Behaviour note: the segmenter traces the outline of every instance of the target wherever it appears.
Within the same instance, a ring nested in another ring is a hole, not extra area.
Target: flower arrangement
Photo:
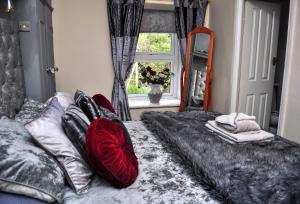
[[[171,72],[169,68],[164,68],[162,71],[158,72],[149,66],[146,67],[141,64],[139,64],[140,70],[141,70],[139,79],[142,84],[146,85],[157,84],[162,85],[165,90],[168,86],[169,86],[171,82],[171,78],[174,74]]]

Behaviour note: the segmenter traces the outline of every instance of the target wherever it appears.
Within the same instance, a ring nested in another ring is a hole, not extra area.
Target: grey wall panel
[[[22,63],[24,71],[25,84],[26,92],[26,97],[41,101],[46,101],[50,94],[45,94],[45,90],[49,87],[44,87],[45,75],[45,71],[46,67],[42,64],[43,59],[40,42],[41,42],[40,35],[40,16],[44,14],[44,9],[37,5],[44,5],[52,12],[51,4],[52,4],[51,0],[13,0],[14,11],[10,13],[5,13],[2,5],[3,1],[0,1],[0,18],[11,20],[19,21],[26,21],[30,23],[30,32],[20,32],[20,40],[22,59]],[[53,52],[53,49],[49,50],[46,52]],[[51,13],[50,11],[49,18],[51,18]],[[52,81],[55,80],[54,76]],[[55,91],[55,86],[53,92]]]
[[[53,52],[53,49],[49,50],[40,44],[45,40],[46,35],[41,35],[41,25],[46,23],[44,18],[45,12],[44,7],[52,11],[51,6],[51,0],[14,0],[14,4],[15,10],[13,14],[14,18],[19,22],[24,21],[29,21],[31,27],[29,32],[20,32],[21,46],[23,62],[25,80],[26,94],[27,97],[44,102],[51,96],[52,96],[54,91],[50,93],[47,92],[48,88],[46,85],[45,81],[48,81],[46,70],[47,67],[44,62],[46,60],[44,54],[42,53]],[[49,15],[51,19],[51,11]]]
[[[26,96],[34,99],[42,101],[43,100],[42,95],[42,87],[39,79],[41,74],[40,64],[39,59],[39,46],[37,41],[38,37],[37,32],[37,19],[36,14],[37,16],[36,5],[36,0],[18,0],[14,1],[15,9],[15,16],[18,21],[29,21],[31,24],[31,32],[20,32],[21,46],[23,63],[24,71],[26,92]]]
[[[35,39],[37,38],[36,31],[36,17],[35,0],[13,0],[14,11],[10,13],[5,13],[4,10],[0,10],[0,18],[9,19],[18,21],[29,21],[31,24],[31,32],[20,32],[20,42],[22,59],[22,63],[24,71],[25,83],[26,92],[26,96],[37,100],[41,100],[40,96],[42,91],[41,86],[35,79],[39,77],[40,71],[38,68],[39,66],[39,59],[37,51],[38,46]]]

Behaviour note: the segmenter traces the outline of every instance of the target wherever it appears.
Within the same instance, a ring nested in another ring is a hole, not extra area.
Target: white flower
[[[161,78],[165,78],[165,75],[161,73],[159,73],[159,77]]]
[[[150,72],[147,72],[146,76],[149,77],[151,76]]]

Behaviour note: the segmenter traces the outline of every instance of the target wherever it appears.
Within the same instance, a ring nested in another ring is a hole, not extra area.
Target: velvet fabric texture
[[[112,183],[116,187],[120,188],[129,186],[135,181],[138,175],[138,162],[133,149],[131,141],[129,144],[130,138],[126,138],[126,134],[122,128],[117,122],[106,119],[98,119],[92,123],[88,129],[87,133],[86,144],[86,149],[90,164],[97,174]]]
[[[25,97],[25,86],[21,54],[19,32],[19,27],[17,21],[11,21],[3,19],[0,19],[0,31],[1,35],[0,42],[0,101],[0,117],[5,116],[13,118],[20,109],[24,101]],[[1,6],[3,6],[3,0],[2,2]]]
[[[76,148],[81,155],[84,160],[87,161],[87,157],[85,151],[86,136],[86,132],[90,123],[89,119],[87,117],[80,108],[74,105],[70,105],[67,109],[62,117],[62,124],[67,136],[72,143]]]
[[[74,97],[76,105],[82,109],[82,110],[86,115],[89,119],[91,121],[93,121],[103,116],[103,112],[102,114],[98,107],[98,106],[94,100],[83,92],[79,90],[77,90]]]
[[[91,171],[88,165],[81,156],[77,149],[73,145],[66,135],[63,129],[62,124],[62,117],[64,113],[63,107],[61,106],[56,97],[53,97],[39,118],[25,125],[27,129],[31,134],[35,141],[48,152],[57,159],[65,171],[66,177],[71,187],[78,193],[83,193],[88,189],[91,178],[93,173]]]
[[[54,201],[62,202],[62,198],[64,189],[64,174],[60,167],[55,159],[40,148],[36,146],[31,136],[21,123],[10,119],[2,118],[0,122],[0,191],[28,196],[49,202],[56,202]],[[0,203],[7,203],[1,201],[0,199]]]
[[[116,112],[111,103],[106,97],[101,94],[97,94],[93,96],[93,98],[97,105],[103,107],[107,109],[113,113],[116,114]]]
[[[93,98],[85,94],[84,92],[77,90],[74,97],[76,105],[82,109],[83,111],[87,116],[91,122],[99,118],[105,118],[114,119],[118,120],[119,118],[117,115],[106,108],[102,106],[98,106],[98,105],[94,100]]]
[[[134,61],[139,32],[140,30],[144,7],[145,1],[143,0],[108,0],[107,3],[108,17],[110,33],[111,44],[112,50],[112,56],[115,76],[112,94],[112,102],[113,106],[116,110],[121,120],[126,121],[131,120],[127,94],[126,89],[125,82],[131,72],[132,65]]]
[[[24,103],[21,108],[21,109],[15,117],[15,120],[22,123],[24,126],[27,122],[28,123],[39,117],[42,112],[46,106],[45,104],[35,100],[26,98]]]

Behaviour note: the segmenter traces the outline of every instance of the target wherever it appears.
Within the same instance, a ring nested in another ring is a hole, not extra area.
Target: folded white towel
[[[260,126],[257,124],[255,116],[249,116],[245,114],[241,113],[236,114],[235,112],[229,115],[223,115],[215,118],[218,125],[226,130],[231,132],[234,133],[246,132],[251,131],[257,131],[261,130]]]
[[[268,132],[262,130],[256,131],[251,131],[240,133],[235,134],[225,130],[226,129],[221,128],[217,125],[216,121],[208,121],[205,126],[211,130],[219,134],[224,138],[221,139],[226,138],[227,140],[231,140],[234,143],[239,143],[255,141],[266,141],[270,140],[274,138],[274,135]]]
[[[221,124],[224,124],[225,126],[225,124],[232,127],[232,128],[236,128],[235,120],[237,116],[237,113],[236,112],[232,113],[228,115],[223,115],[216,117],[215,121]]]

